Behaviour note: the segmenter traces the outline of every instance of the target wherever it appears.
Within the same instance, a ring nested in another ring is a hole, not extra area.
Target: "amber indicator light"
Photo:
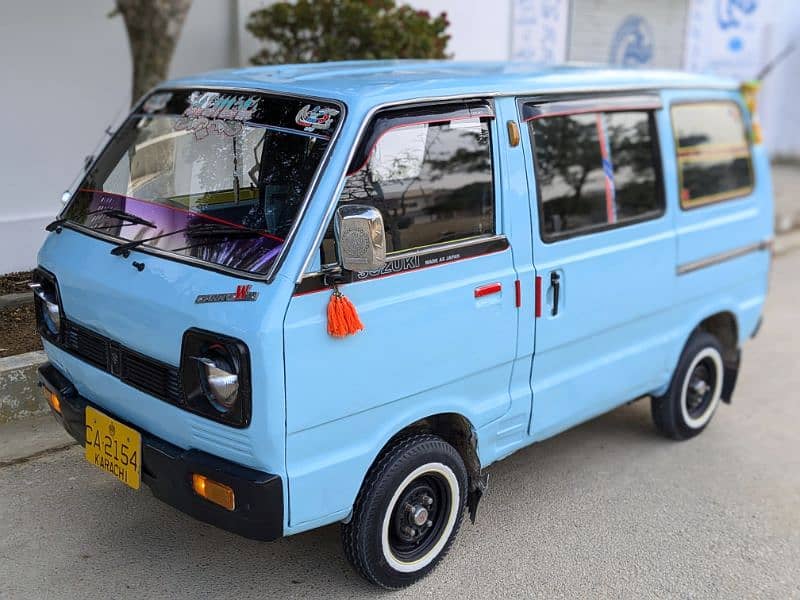
[[[233,490],[228,486],[215,481],[205,476],[198,474],[192,474],[192,484],[194,492],[201,497],[230,511],[233,511],[235,507],[235,496]]]

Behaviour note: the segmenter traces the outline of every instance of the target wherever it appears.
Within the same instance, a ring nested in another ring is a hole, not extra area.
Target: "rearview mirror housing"
[[[384,225],[382,216],[379,210],[371,206],[359,205],[345,205],[337,209],[334,221],[334,232],[340,266],[346,270],[358,272],[378,271],[386,264],[386,249]]]

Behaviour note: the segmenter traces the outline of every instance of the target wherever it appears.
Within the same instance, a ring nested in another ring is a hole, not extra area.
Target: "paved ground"
[[[734,406],[722,406],[706,433],[686,443],[669,442],[654,435],[646,403],[630,405],[553,439],[524,450],[490,468],[491,485],[475,526],[466,524],[449,557],[425,583],[391,596],[482,598],[492,597],[735,598],[800,598],[800,390],[799,345],[800,252],[794,251],[776,261],[766,322],[759,337],[747,346]],[[83,461],[76,447],[0,469],[0,598],[196,598],[373,597],[383,594],[361,582],[341,556],[336,525],[269,544],[247,541],[192,520],[157,502],[148,492],[134,493]]]

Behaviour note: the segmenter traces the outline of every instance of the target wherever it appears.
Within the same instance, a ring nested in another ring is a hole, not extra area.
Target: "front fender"
[[[289,435],[287,439],[287,476],[289,492],[289,533],[294,533],[339,520],[349,514],[367,471],[390,439],[413,423],[437,414],[454,413],[465,418],[477,433],[476,420],[483,415],[476,414],[474,402],[468,403],[464,395],[448,394],[446,390],[439,389],[434,393],[426,393],[403,399]]]

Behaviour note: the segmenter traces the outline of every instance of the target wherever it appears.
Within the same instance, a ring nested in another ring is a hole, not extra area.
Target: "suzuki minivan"
[[[656,430],[677,441],[692,438],[707,427],[721,402],[730,402],[744,342],[758,331],[767,288],[773,232],[772,195],[767,156],[752,128],[753,117],[735,81],[683,73],[485,63],[385,61],[244,68],[166,82],[141,100],[83,172],[39,253],[34,288],[38,325],[49,360],[40,370],[40,383],[56,417],[85,449],[85,459],[135,490],[146,484],[157,498],[198,519],[251,539],[270,540],[340,521],[345,555],[364,578],[387,589],[407,586],[430,572],[452,544],[466,511],[474,521],[489,465],[520,449],[638,398],[649,397]]]

